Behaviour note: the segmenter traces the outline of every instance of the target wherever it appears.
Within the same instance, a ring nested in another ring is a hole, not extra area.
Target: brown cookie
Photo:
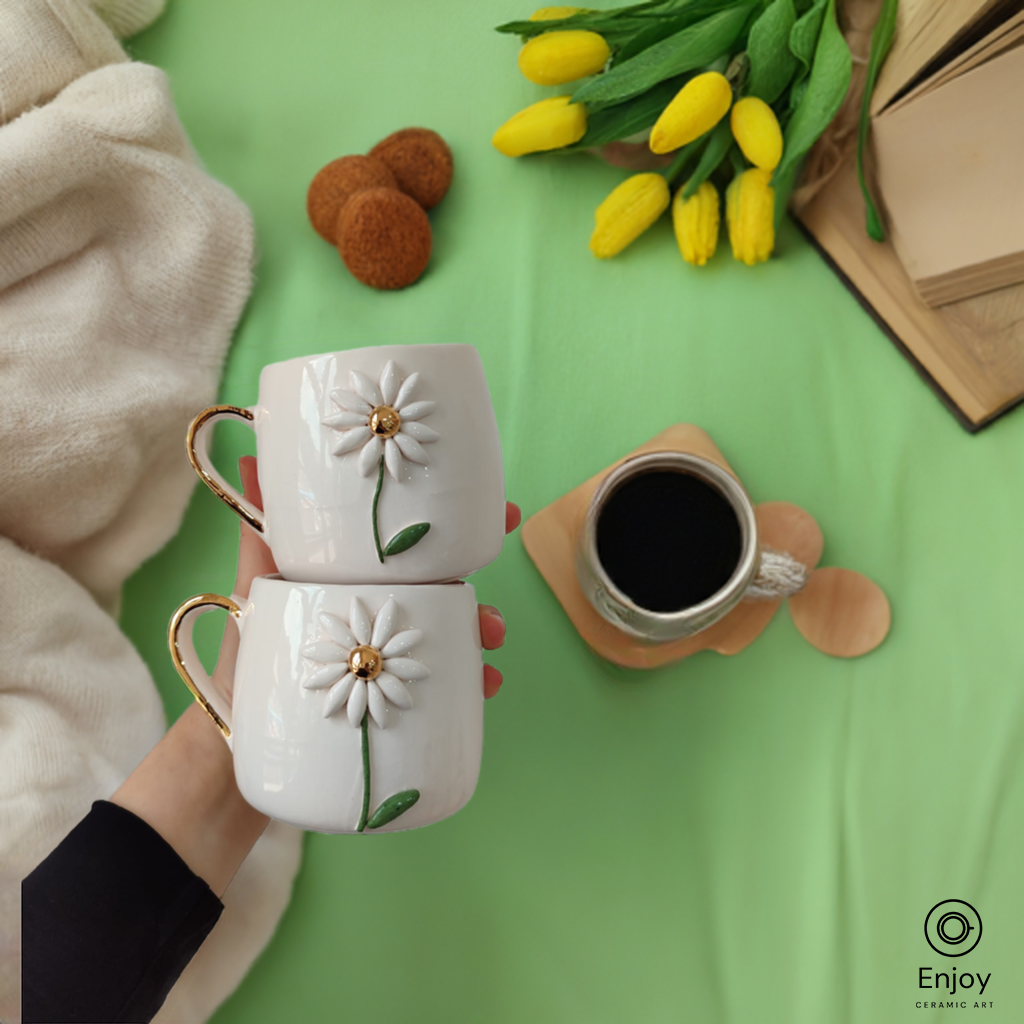
[[[395,177],[384,162],[372,156],[353,155],[339,158],[326,165],[314,177],[307,195],[307,212],[312,226],[327,242],[335,243],[339,212],[351,196],[365,189],[382,187],[394,189],[398,186]]]
[[[424,208],[429,210],[440,202],[450,187],[453,173],[453,161],[451,151],[441,136],[432,130],[421,128],[407,128],[394,133],[377,144],[370,152],[370,156],[378,158],[388,165],[396,180],[398,188],[410,196]]]
[[[422,207],[411,197],[394,189],[377,188],[362,191],[351,197],[340,212],[337,225],[338,250],[348,269],[360,281],[375,288],[388,290],[404,288],[417,280],[426,268],[431,253],[432,237],[429,221]]]

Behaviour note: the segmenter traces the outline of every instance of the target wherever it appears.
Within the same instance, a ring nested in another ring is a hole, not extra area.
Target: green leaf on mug
[[[430,529],[430,523],[422,522],[405,527],[391,539],[384,548],[383,555],[388,556],[403,552],[418,543],[427,533]]]
[[[369,829],[375,829],[386,825],[412,807],[420,799],[420,792],[414,788],[393,795],[383,802],[369,819],[366,826]]]

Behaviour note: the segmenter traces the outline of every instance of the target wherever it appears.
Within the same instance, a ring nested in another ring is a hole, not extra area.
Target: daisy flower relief
[[[409,629],[394,633],[399,609],[393,597],[388,599],[372,620],[358,597],[352,596],[348,622],[327,612],[320,616],[321,633],[327,636],[304,647],[301,655],[320,666],[302,685],[307,690],[328,690],[323,707],[323,717],[329,717],[344,707],[351,727],[361,728],[364,794],[362,810],[356,831],[377,828],[397,817],[416,803],[420,795],[419,790],[407,790],[391,796],[369,816],[371,782],[368,725],[370,717],[380,729],[386,728],[388,703],[404,710],[412,707],[414,701],[405,683],[426,679],[430,671],[420,662],[405,655],[424,637],[421,630]]]
[[[402,381],[394,360],[388,360],[377,383],[355,369],[349,372],[350,389],[333,389],[330,396],[341,411],[322,419],[323,425],[340,432],[331,454],[340,457],[359,449],[357,464],[360,474],[367,478],[376,470],[378,478],[372,506],[373,535],[379,561],[412,547],[430,530],[430,523],[416,523],[402,529],[382,547],[376,514],[386,468],[395,483],[402,482],[402,471],[407,461],[425,466],[429,464],[429,457],[423,445],[437,441],[439,434],[421,421],[437,407],[433,401],[411,401],[420,375],[415,371]]]

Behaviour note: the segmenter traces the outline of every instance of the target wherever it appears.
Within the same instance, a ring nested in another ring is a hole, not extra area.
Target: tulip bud
[[[770,186],[771,172],[758,168],[751,168],[734,178],[726,192],[726,210],[730,240],[734,257],[750,266],[768,259],[774,247],[774,191]]]
[[[718,193],[710,182],[705,181],[689,199],[683,200],[683,187],[677,192],[672,206],[673,226],[682,257],[686,262],[696,266],[702,266],[715,254],[718,238],[720,218]]]
[[[595,74],[603,69],[610,56],[610,49],[604,38],[595,32],[574,30],[546,32],[531,39],[521,48],[518,63],[522,74],[531,82],[541,85],[559,85]]]
[[[731,127],[732,133],[745,157],[756,167],[771,171],[777,167],[781,159],[783,146],[783,137],[778,121],[771,107],[759,98],[751,96],[741,99],[733,106],[731,114]]]
[[[552,6],[540,8],[531,15],[529,20],[534,21],[557,20],[568,18],[584,10],[583,8],[568,6]]]
[[[725,76],[717,72],[706,72],[692,79],[684,85],[662,113],[652,129],[649,143],[651,151],[658,154],[670,152],[697,139],[713,128],[728,112],[732,101],[732,89]]]
[[[632,176],[615,188],[599,206],[595,213],[596,225],[590,241],[590,249],[597,258],[610,258],[628,246],[655,222],[669,205],[670,197],[668,186],[664,177],[655,173],[645,173]]]
[[[585,108],[580,104],[572,104],[570,96],[566,95],[543,100],[528,107],[517,113],[497,130],[492,139],[492,144],[504,155],[512,157],[565,147],[579,141],[586,132],[587,123]]]

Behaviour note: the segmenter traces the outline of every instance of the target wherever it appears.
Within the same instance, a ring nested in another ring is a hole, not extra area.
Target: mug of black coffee
[[[679,451],[644,454],[623,462],[604,479],[593,495],[580,533],[575,568],[585,596],[602,617],[631,636],[656,643],[680,639],[702,631],[729,613],[756,584],[762,559],[753,504],[736,478],[712,461]]]

